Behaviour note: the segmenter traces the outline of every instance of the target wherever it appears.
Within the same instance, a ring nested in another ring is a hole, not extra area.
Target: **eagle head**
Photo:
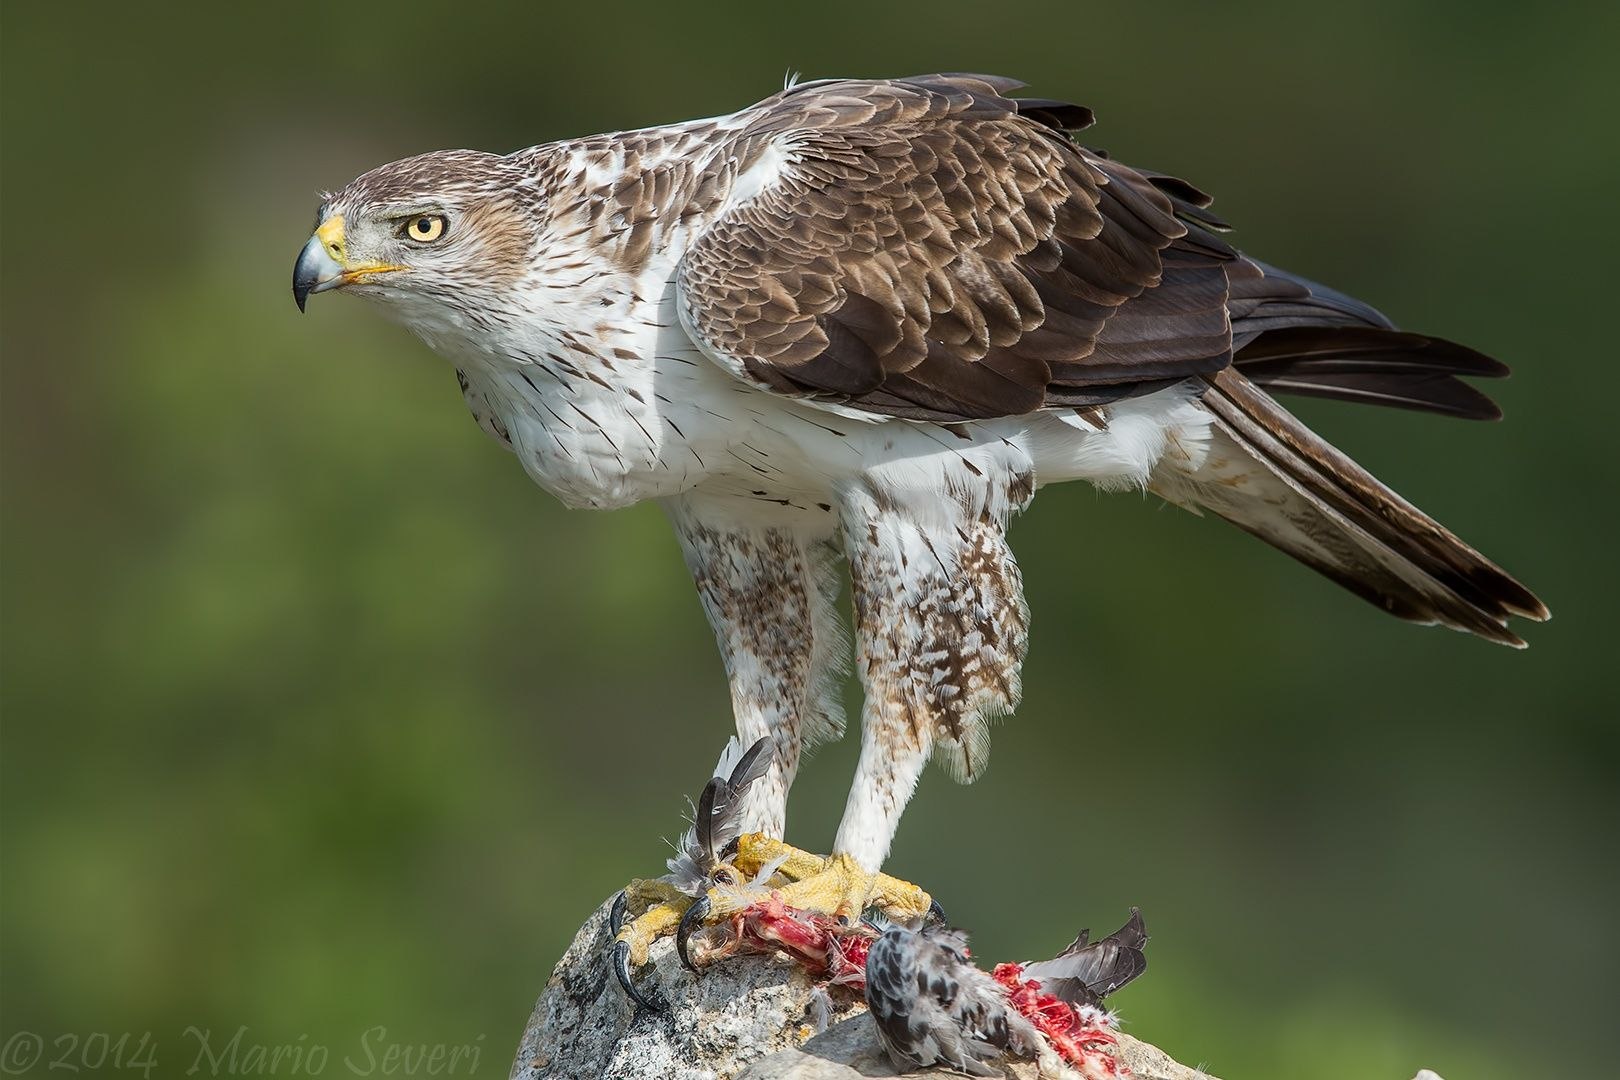
[[[302,311],[310,294],[342,288],[382,303],[392,315],[426,337],[465,333],[511,307],[508,294],[526,273],[544,216],[544,195],[512,158],[473,151],[447,149],[379,166],[325,197],[317,213],[316,228],[298,256],[293,275],[293,296]]]

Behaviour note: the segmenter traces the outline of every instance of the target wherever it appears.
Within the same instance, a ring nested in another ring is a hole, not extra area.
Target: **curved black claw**
[[[661,1002],[643,995],[636,988],[632,982],[629,967],[629,944],[625,942],[616,942],[611,949],[611,960],[614,972],[625,993],[634,1001],[651,1012],[660,1013],[666,1010]]]
[[[622,930],[627,912],[628,900],[627,891],[621,890],[614,899],[610,912],[610,926],[612,936],[617,937]]]
[[[676,947],[681,963],[695,974],[702,974],[691,960],[688,950],[688,939],[693,932],[698,929],[711,910],[711,904],[707,894],[696,898],[683,915],[676,931]]]
[[[924,920],[925,924],[944,925],[948,924],[948,919],[944,910],[937,900],[931,898],[929,909]]]

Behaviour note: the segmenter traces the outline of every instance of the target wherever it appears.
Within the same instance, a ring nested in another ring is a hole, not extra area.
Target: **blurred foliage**
[[[1015,533],[1036,616],[1026,704],[999,734],[993,769],[971,790],[930,774],[903,827],[891,866],[933,888],[989,958],[1038,955],[1141,904],[1155,938],[1151,973],[1118,999],[1134,1030],[1231,1078],[1506,1077],[1546,1074],[1544,1054],[1596,1072],[1612,1024],[1616,889],[1615,492],[1612,227],[1617,168],[1613,4],[1365,3],[902,5],[433,4],[5,5],[1,38],[3,193],[3,753],[0,757],[0,1000],[4,1032],[153,1031],[164,1076],[191,1064],[187,1025],[341,1050],[377,1023],[405,1042],[483,1042],[481,1076],[499,1076],[548,967],[589,909],[629,876],[654,871],[729,722],[724,679],[675,546],[657,509],[571,514],[546,498],[465,415],[450,370],[405,333],[342,298],[295,312],[287,279],[321,189],[382,161],[451,144],[493,149],[727,111],[772,92],[790,67],[810,75],[995,70],[1098,109],[1097,145],[1207,187],[1247,249],[1369,299],[1406,324],[1465,340],[1516,365],[1500,426],[1307,404],[1311,422],[1538,588],[1557,613],[1524,654],[1390,620],[1231,529],[1140,499],[1052,488]],[[826,847],[852,770],[855,739],[821,751],[795,793],[795,839]]]

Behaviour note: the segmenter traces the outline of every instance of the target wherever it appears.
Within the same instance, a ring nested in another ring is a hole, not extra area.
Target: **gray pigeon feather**
[[[882,1044],[896,1067],[906,1071],[935,1065],[972,1076],[989,1077],[1004,1075],[988,1062],[1005,1054],[1026,1059],[1037,1056],[1043,1043],[1032,1024],[1009,1005],[1004,989],[966,956],[966,935],[960,930],[930,926],[916,932],[895,925],[875,940],[868,954],[865,996]]]
[[[761,738],[743,752],[738,738],[733,737],[723,752],[712,777],[704,787],[694,811],[692,824],[682,837],[677,855],[666,862],[669,872],[664,878],[688,896],[701,896],[713,882],[713,872],[728,856],[728,848],[741,836],[743,796],[750,785],[765,775],[772,761],[769,737]]]
[[[1146,967],[1146,958],[1143,950],[1148,938],[1139,909],[1133,907],[1128,922],[1114,933],[1096,942],[1088,942],[1089,929],[1082,929],[1074,942],[1054,959],[1024,965],[1024,977],[1038,980],[1045,991],[1073,1005],[1089,1005],[1102,1008],[1102,999],[1142,974]]]

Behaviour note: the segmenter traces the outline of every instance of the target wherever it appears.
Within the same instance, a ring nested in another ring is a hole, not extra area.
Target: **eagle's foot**
[[[675,941],[683,963],[696,972],[690,941],[698,929],[729,923],[752,907],[767,899],[798,911],[827,916],[847,924],[856,923],[867,909],[876,909],[892,921],[915,927],[931,916],[943,919],[943,914],[924,889],[886,874],[869,872],[848,855],[838,854],[825,857],[806,852],[766,835],[754,833],[741,836],[734,867],[751,880],[744,886],[716,885],[689,906],[680,920]],[[707,961],[727,953],[724,947],[701,950],[698,958]]]
[[[632,967],[639,968],[647,962],[649,950],[654,941],[675,931],[693,899],[668,882],[658,879],[635,879],[615,899],[610,915],[610,926],[613,936],[611,959],[615,974],[626,994],[640,1005],[654,1011],[663,1011],[663,1004],[638,990],[631,978]]]
[[[652,942],[684,925],[695,900],[713,889],[752,890],[758,895],[768,895],[768,887],[788,882],[776,877],[776,867],[793,860],[789,856],[757,855],[744,865],[738,862],[745,790],[768,772],[770,738],[760,738],[745,750],[738,739],[732,738],[694,807],[692,824],[683,837],[675,858],[667,862],[670,873],[662,878],[635,880],[615,899],[610,916],[613,941],[610,954],[611,966],[627,995],[644,1007],[660,1012],[664,1006],[639,992],[631,979],[631,966],[645,965]]]

